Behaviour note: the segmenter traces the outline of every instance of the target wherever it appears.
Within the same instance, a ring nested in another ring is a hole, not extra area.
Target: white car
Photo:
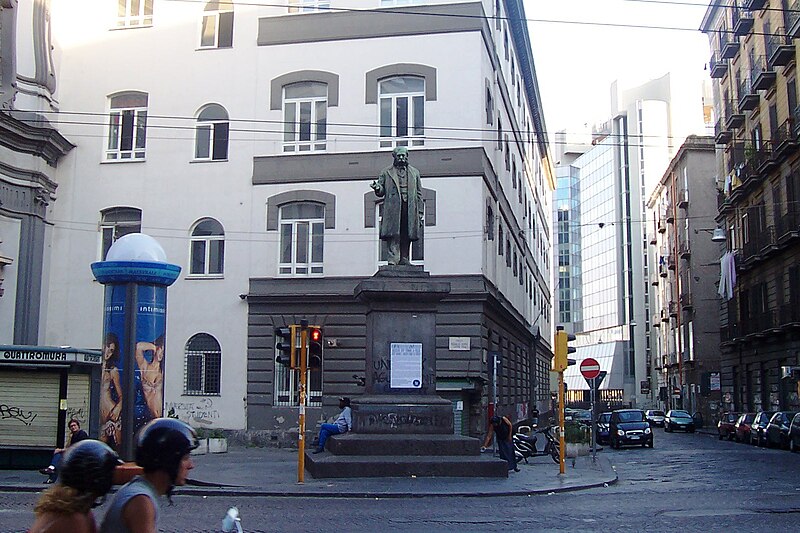
[[[665,421],[665,413],[660,410],[645,410],[645,416],[648,422],[653,426],[664,427]]]

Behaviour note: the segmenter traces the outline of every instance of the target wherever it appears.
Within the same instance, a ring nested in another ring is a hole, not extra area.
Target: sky
[[[710,57],[707,36],[698,30],[709,2],[698,0],[524,0],[537,75],[548,134],[560,130],[579,131],[582,124],[594,125],[608,119],[610,112],[610,87],[613,81],[620,80],[620,87],[635,86],[669,72],[695,72],[701,76]],[[653,29],[654,27],[682,28],[686,30]],[[618,25],[605,26],[596,23]]]

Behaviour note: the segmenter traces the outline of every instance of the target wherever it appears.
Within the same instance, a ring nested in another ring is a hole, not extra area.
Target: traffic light
[[[323,347],[323,335],[322,328],[318,326],[312,326],[309,330],[307,339],[308,339],[307,353],[308,353],[307,367],[310,369],[318,369],[322,367]]]
[[[276,363],[286,366],[292,369],[297,368],[297,361],[295,345],[296,333],[297,326],[292,325],[284,327],[276,327],[274,331],[275,333],[275,343]]]
[[[577,350],[567,344],[570,341],[574,341],[576,337],[572,334],[569,334],[563,330],[563,326],[557,326],[557,330],[555,336],[555,347],[552,371],[557,372],[562,372],[569,366],[575,364],[575,359],[568,359],[568,354],[573,353]]]

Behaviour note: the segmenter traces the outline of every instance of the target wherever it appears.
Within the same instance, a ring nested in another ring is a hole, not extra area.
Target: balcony
[[[732,35],[726,30],[721,30],[719,33],[719,50],[721,59],[731,59],[735,58],[739,51],[739,41],[737,36]]]
[[[783,122],[776,130],[772,132],[772,142],[774,150],[774,157],[778,159],[786,158],[791,155],[797,150],[798,142],[794,118],[790,118]]]
[[[752,87],[754,91],[768,90],[774,86],[777,76],[775,71],[769,64],[766,57],[760,56],[754,60],[752,67]]]
[[[732,100],[726,100],[724,108],[725,108],[725,123],[726,129],[731,130],[738,129],[744,124],[745,118],[744,114],[737,109]]]
[[[760,146],[756,149],[752,158],[753,166],[761,177],[766,178],[765,174],[769,173],[773,169],[778,166],[778,164],[773,156],[772,141],[763,141]]]
[[[679,254],[680,258],[685,259],[686,259],[690,258],[691,254],[691,252],[690,247],[688,242],[684,242],[680,244],[679,250]]]
[[[676,267],[676,262],[674,257],[670,256],[666,258],[667,268],[670,270],[675,271]]]
[[[669,311],[669,315],[672,317],[677,317],[678,313],[679,306],[677,301],[669,301],[668,306]]]
[[[664,265],[660,265],[659,268],[659,276],[663,278],[667,278],[668,274],[666,267]]]
[[[661,322],[669,322],[670,320],[670,318],[666,310],[662,309],[660,311]]]
[[[679,208],[684,208],[688,207],[689,201],[689,192],[687,188],[682,188],[677,191],[677,204]]]
[[[658,233],[662,233],[662,234],[666,232],[666,225],[663,219],[659,219],[658,223],[657,224],[657,229]]]
[[[793,208],[790,206],[789,211],[778,218],[776,228],[776,239],[779,244],[783,244],[795,238],[800,237],[800,224],[798,224],[800,217],[795,213]]]
[[[710,77],[718,79],[723,77],[727,74],[728,68],[728,61],[724,60],[719,57],[719,53],[716,52],[712,54],[710,59],[709,64]]]
[[[694,308],[692,294],[690,293],[680,294],[680,299],[681,307],[685,310],[690,310]]]
[[[658,286],[659,284],[659,280],[658,276],[652,275],[651,278],[651,285],[654,286]]]
[[[665,217],[666,222],[669,224],[673,224],[675,220],[674,210],[672,205],[671,203],[666,206],[667,211]]]
[[[792,0],[789,5],[789,9],[786,13],[787,35],[791,38],[796,38],[800,37],[800,0]]]
[[[715,143],[722,145],[728,144],[732,140],[733,136],[732,132],[726,126],[722,118],[717,120],[715,127]]]
[[[770,225],[763,229],[757,236],[757,241],[759,244],[759,255],[765,256],[776,250],[777,248],[776,230],[774,226]]]
[[[783,27],[775,29],[773,34],[769,35],[766,42],[767,57],[770,67],[785,66],[795,59],[795,48],[791,38],[786,35]]]
[[[762,9],[766,5],[766,0],[745,0],[743,4],[744,8],[752,12]]]
[[[733,8],[732,18],[732,22],[734,34],[739,37],[748,35],[754,26],[754,18],[752,12],[741,7]]]
[[[796,300],[792,303],[784,304],[779,307],[779,326],[784,329],[796,328],[800,328],[800,302],[798,298],[790,298],[790,300]]]
[[[760,98],[752,84],[751,77],[747,77],[740,81],[738,89],[739,101],[739,111],[750,111],[754,109],[758,106]]]

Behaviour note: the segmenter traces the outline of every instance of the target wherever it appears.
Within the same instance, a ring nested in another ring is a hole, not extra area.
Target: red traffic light
[[[315,328],[310,331],[310,340],[313,342],[320,342],[322,338],[322,333],[319,329]]]

